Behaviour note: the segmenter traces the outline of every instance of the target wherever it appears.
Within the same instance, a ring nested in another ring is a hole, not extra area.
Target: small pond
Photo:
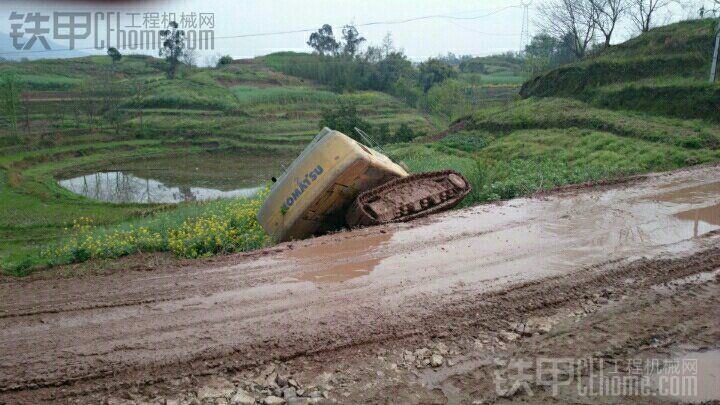
[[[193,154],[137,159],[79,169],[64,174],[58,184],[71,192],[100,201],[118,203],[176,203],[190,201],[214,200],[224,198],[252,196],[260,190],[272,176],[278,176],[294,157],[290,154],[249,153],[245,151],[236,153],[205,152]]]

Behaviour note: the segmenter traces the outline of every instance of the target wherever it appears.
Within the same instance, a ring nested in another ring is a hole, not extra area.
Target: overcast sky
[[[379,44],[387,32],[391,33],[396,47],[403,48],[411,59],[420,60],[449,52],[457,54],[486,55],[510,50],[519,51],[523,9],[519,0],[283,0],[170,0],[135,2],[105,2],[71,1],[52,2],[42,1],[3,1],[0,7],[0,32],[11,32],[9,17],[12,11],[20,13],[37,12],[49,15],[56,11],[99,12],[117,11],[122,14],[122,25],[131,25],[130,18],[126,13],[197,13],[214,13],[215,49],[204,53],[200,59],[209,54],[229,54],[236,58],[251,57],[283,50],[310,51],[306,44],[308,32],[237,38],[222,37],[317,28],[326,23],[331,24],[338,34],[343,24],[355,23],[369,44]],[[692,4],[684,8],[676,7],[662,18],[669,21],[684,18],[689,12],[695,12],[703,0],[685,0]],[[535,7],[541,0],[536,0],[530,10],[531,33],[536,33],[535,20]],[[94,47],[92,36],[86,40],[76,42],[76,48]],[[93,26],[91,30],[104,33],[105,22],[101,21],[99,27]],[[419,17],[431,17],[402,23],[390,23]],[[626,37],[630,34],[628,27],[623,27],[621,36]],[[56,40],[55,42],[67,46],[68,41]],[[42,49],[37,42],[32,49]],[[156,55],[156,50],[144,52]],[[362,26],[379,22],[383,24]],[[142,17],[138,15],[136,25]]]

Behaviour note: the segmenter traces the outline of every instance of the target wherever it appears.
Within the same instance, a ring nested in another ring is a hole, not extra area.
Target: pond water
[[[280,174],[283,166],[288,164],[294,156],[278,154],[258,153],[250,155],[246,152],[230,153],[215,153],[207,152],[198,154],[138,159],[116,163],[107,164],[66,173],[57,183],[62,187],[74,193],[100,201],[119,203],[172,203],[252,196],[262,189],[269,179]]]

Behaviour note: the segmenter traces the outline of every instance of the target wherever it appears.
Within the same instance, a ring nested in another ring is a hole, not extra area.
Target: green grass
[[[24,151],[0,156],[0,200],[3,208],[0,212],[0,235],[7,236],[0,245],[0,267],[11,270],[27,256],[37,257],[40,250],[49,243],[65,237],[67,233],[64,229],[70,227],[79,218],[89,218],[97,226],[113,226],[176,208],[174,206],[153,204],[107,204],[76,195],[58,186],[55,178],[61,174],[80,173],[119,164],[126,161],[139,158],[147,159],[185,156],[210,150],[233,154],[240,159],[243,153],[257,155],[288,155],[296,153],[296,149],[285,146],[275,146],[259,144],[248,144],[227,140],[202,139],[197,141],[175,140],[148,140],[101,142]]]
[[[17,77],[18,84],[29,90],[67,90],[72,89],[82,83],[82,80],[78,78],[71,78],[62,76],[54,75],[22,74]]]
[[[409,145],[386,148],[394,158],[405,162],[413,172],[451,168],[464,174],[473,186],[473,191],[464,202],[463,206],[484,202],[519,197],[562,185],[594,181],[645,172],[670,170],[691,165],[720,160],[720,151],[705,149],[689,149],[677,146],[618,136],[607,132],[577,128],[516,130],[504,135],[492,135],[486,132],[468,131],[457,133],[435,143],[420,145]]]
[[[41,248],[27,249],[17,254],[12,254],[1,263],[8,274],[20,276],[28,274],[37,268],[83,262],[92,259],[102,259],[115,258],[135,253],[170,251],[179,256],[194,258],[258,249],[272,242],[257,221],[256,216],[263,198],[263,194],[252,198],[241,198],[201,203],[184,204],[174,209],[146,218],[138,218],[115,225],[97,226],[91,218],[83,216],[77,217],[70,229],[63,230],[62,235],[55,241],[45,244]]]
[[[329,91],[313,89],[306,87],[275,87],[263,88],[244,86],[237,86],[232,88],[232,91],[240,105],[263,104],[283,105],[297,103],[311,103],[326,104],[338,101],[338,95]]]
[[[573,97],[603,108],[639,111],[662,116],[672,116],[682,118],[699,118],[715,121],[720,120],[720,84],[708,84],[707,79],[710,68],[716,22],[710,19],[676,23],[654,29],[622,44],[617,45],[572,64],[566,65],[534,77],[523,85],[520,94],[524,97]]]
[[[539,129],[576,127],[594,130],[600,130],[621,136],[674,145],[690,149],[707,148],[717,148],[720,144],[720,130],[717,126],[702,120],[686,120],[662,117],[642,113],[623,111],[612,111],[594,107],[580,101],[562,98],[526,99],[508,106],[480,110],[468,118],[470,128],[499,132],[506,132],[521,129],[535,128]]]
[[[224,87],[204,76],[200,76],[182,80],[161,79],[147,83],[147,88],[139,101],[130,101],[128,105],[135,107],[139,106],[157,108],[203,109],[210,110],[229,110],[239,107],[236,98]]]
[[[527,76],[524,74],[514,74],[510,72],[501,72],[497,73],[484,74],[478,73],[463,73],[459,74],[458,79],[471,84],[480,85],[514,85],[518,86],[522,84],[527,80]]]
[[[585,98],[593,105],[604,108],[632,110],[641,111],[661,116],[669,116],[689,118],[707,118],[716,121],[720,120],[720,85],[684,78],[672,78],[668,80],[647,80],[634,83],[626,83],[603,86],[586,93]]]

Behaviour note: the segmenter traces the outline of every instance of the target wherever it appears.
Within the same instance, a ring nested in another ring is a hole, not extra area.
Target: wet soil
[[[461,174],[451,170],[437,172],[429,172],[412,175],[407,177],[394,179],[359,195],[346,214],[347,223],[352,227],[367,225],[376,225],[397,222],[404,222],[448,210],[456,206],[471,190],[471,186]]]
[[[719,229],[720,177],[715,165],[665,174],[653,175],[627,183],[565,190],[532,198],[469,208],[408,223],[369,228],[280,245],[268,250],[206,261],[171,264],[149,272],[139,268],[82,276],[2,279],[0,291],[0,403],[158,401],[193,401],[211,377],[239,386],[256,379],[269,364],[308,384],[326,385],[327,402],[359,402],[468,403],[483,401],[619,402],[615,396],[581,397],[574,384],[554,392],[546,386],[531,383],[532,393],[499,393],[495,386],[496,363],[518,358],[590,356],[621,360],[636,357],[680,358],[720,349]],[[444,353],[440,366],[428,367],[416,351]],[[647,397],[626,395],[619,400],[644,403]]]

